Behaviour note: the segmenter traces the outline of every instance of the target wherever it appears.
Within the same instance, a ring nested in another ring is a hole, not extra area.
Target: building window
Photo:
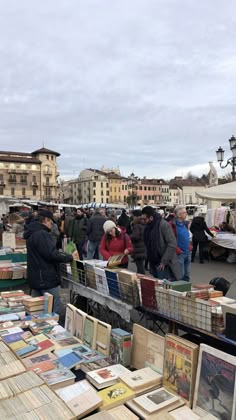
[[[139,186],[139,190],[141,191],[142,190],[142,186]]]
[[[103,196],[103,190],[101,190],[101,196]]]
[[[52,162],[54,157],[52,156],[51,156],[51,157]]]
[[[145,192],[147,189],[147,187],[145,185],[144,188]]]
[[[4,189],[1,185],[0,187],[0,195],[3,195],[4,193]]]
[[[24,188],[22,188],[22,196],[25,196],[26,194],[26,189]]]
[[[0,181],[3,181],[3,174],[0,174]]]
[[[106,183],[106,188],[109,188],[109,183]]]
[[[101,198],[101,203],[103,203],[103,198]]]
[[[124,190],[124,185],[122,185],[122,190]]]
[[[46,159],[49,160],[49,155],[46,155]]]
[[[103,182],[101,182],[101,188],[103,188]]]
[[[108,197],[107,199],[106,197],[106,203],[110,202],[109,201]]]
[[[147,196],[145,194],[144,196],[144,200],[147,200]]]
[[[116,194],[116,187],[114,187],[114,191]]]
[[[14,196],[15,194],[15,188],[13,188],[15,187],[11,188],[11,195]]]
[[[37,176],[33,175],[33,182],[36,183],[36,177]]]
[[[93,190],[93,195],[96,196],[96,190]]]
[[[106,193],[107,196],[109,196],[109,190],[107,190]]]
[[[93,187],[96,188],[96,182],[93,182]]]
[[[27,176],[23,175],[21,175],[20,182],[23,183],[27,183]]]
[[[49,185],[49,179],[50,178],[46,177],[46,185]]]

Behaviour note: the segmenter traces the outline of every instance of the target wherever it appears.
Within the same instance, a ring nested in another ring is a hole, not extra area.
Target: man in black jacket
[[[27,274],[32,296],[36,297],[41,296],[46,292],[47,292],[53,295],[54,299],[53,312],[60,313],[60,298],[59,294],[60,276],[60,272],[59,263],[68,263],[78,256],[75,254],[71,255],[59,252],[57,249],[50,232],[53,222],[53,214],[47,210],[41,210],[38,215],[38,220],[29,224],[26,229],[24,236],[26,240],[27,250]]]
[[[102,208],[98,210],[97,209],[93,216],[91,216],[88,222],[87,231],[88,240],[89,240],[88,244],[88,248],[87,259],[89,260],[94,258],[98,258],[102,260],[103,258],[99,252],[99,246],[104,233],[103,226],[107,219],[105,215],[105,209]]]

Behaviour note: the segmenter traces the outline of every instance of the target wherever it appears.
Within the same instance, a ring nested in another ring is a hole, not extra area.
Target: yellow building
[[[57,152],[47,149],[43,147],[31,153],[0,151],[0,195],[9,196],[20,199],[27,199],[51,201],[56,201],[58,196],[58,187],[57,178],[59,175],[56,158],[61,155]]]

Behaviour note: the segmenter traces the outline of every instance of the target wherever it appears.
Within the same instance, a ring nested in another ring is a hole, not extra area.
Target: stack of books
[[[113,365],[105,368],[101,368],[97,370],[86,373],[86,379],[90,382],[98,389],[102,389],[106,387],[108,387],[116,383],[117,382],[119,377],[125,374],[129,374],[129,370],[123,366],[119,364],[115,365]]]
[[[135,395],[138,395],[153,389],[155,389],[161,386],[162,386],[162,384],[163,376],[159,374],[152,369],[148,367],[147,368],[139,369],[120,376],[119,379],[122,382],[135,392]]]
[[[33,316],[34,315],[44,313],[52,313],[53,303],[53,295],[49,294],[50,293],[45,293],[44,296],[35,297],[31,297],[29,300],[28,298],[23,301],[24,306],[27,313],[28,314]]]

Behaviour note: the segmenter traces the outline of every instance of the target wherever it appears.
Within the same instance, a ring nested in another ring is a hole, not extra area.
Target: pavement
[[[207,261],[203,264],[199,263],[197,257],[195,262],[191,264],[191,281],[194,285],[194,283],[200,283],[209,284],[210,280],[216,277],[222,277],[231,282],[235,279],[235,282],[231,285],[230,289],[227,294],[227,297],[230,297],[236,299],[236,263],[231,264],[226,262],[214,261]],[[136,272],[136,267],[134,263],[131,262],[129,265],[129,269]],[[149,274],[148,270],[145,274]]]

